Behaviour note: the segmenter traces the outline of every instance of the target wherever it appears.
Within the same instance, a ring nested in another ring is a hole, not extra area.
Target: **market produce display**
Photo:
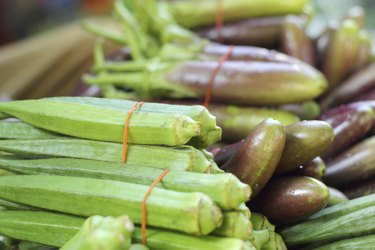
[[[350,8],[338,23],[330,24],[317,38],[312,38],[305,32],[316,11],[309,1],[186,0],[174,1],[134,0],[115,0],[109,27],[90,18],[81,22],[84,29],[99,37],[93,50],[94,64],[81,79],[89,86],[100,87],[101,97],[58,97],[0,102],[0,249],[123,250],[206,250],[373,249],[375,244],[375,126],[375,68],[371,61],[371,36],[364,26],[365,11],[359,7]],[[124,48],[107,55],[104,48],[108,42]]]

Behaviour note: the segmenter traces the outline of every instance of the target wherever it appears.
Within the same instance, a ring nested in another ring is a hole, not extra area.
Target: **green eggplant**
[[[222,169],[235,175],[243,182],[251,186],[252,190],[252,197],[256,196],[269,180],[273,174],[280,159],[285,146],[285,129],[279,121],[269,118],[260,123],[247,137],[244,143],[237,153],[232,156],[222,167]]]

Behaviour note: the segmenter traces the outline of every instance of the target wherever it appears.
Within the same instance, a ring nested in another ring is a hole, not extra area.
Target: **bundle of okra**
[[[3,119],[0,123],[0,149],[3,153],[0,157],[0,169],[14,173],[0,177],[0,206],[20,212],[3,211],[0,215],[0,234],[18,239],[36,242],[61,247],[76,230],[71,229],[69,220],[75,221],[75,227],[83,224],[84,217],[97,215],[108,216],[128,215],[136,226],[133,241],[139,242],[142,200],[150,184],[166,169],[170,170],[153,191],[147,201],[147,242],[150,249],[184,249],[188,246],[197,249],[248,249],[261,248],[258,238],[252,232],[252,224],[250,220],[250,211],[244,203],[248,200],[251,194],[251,188],[229,173],[222,173],[215,163],[211,154],[200,148],[212,144],[220,139],[220,129],[216,125],[215,119],[203,106],[189,106],[146,103],[133,113],[129,122],[127,156],[125,165],[121,163],[124,123],[128,111],[135,102],[84,97],[58,97],[35,100],[15,101],[0,103],[0,111]],[[44,228],[44,223],[56,225],[62,222],[68,227],[70,234],[59,232],[60,236],[56,238],[41,232],[54,231]],[[67,213],[71,215],[58,215],[51,212]],[[39,222],[37,226],[33,213]]]

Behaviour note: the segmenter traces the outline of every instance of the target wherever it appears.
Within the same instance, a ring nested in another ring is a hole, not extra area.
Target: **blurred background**
[[[45,96],[80,94],[84,84],[80,83],[80,76],[87,71],[92,63],[92,50],[96,37],[83,30],[79,22],[83,17],[92,16],[104,16],[110,14],[112,7],[112,0],[0,0],[0,98],[22,99],[27,98],[39,98]],[[317,10],[317,14],[308,29],[308,34],[313,37],[318,36],[323,30],[326,24],[333,20],[339,20],[350,6],[360,5],[366,9],[366,27],[370,30],[375,30],[375,1],[371,0],[312,0],[313,4]],[[107,52],[113,50],[116,45],[107,44]]]

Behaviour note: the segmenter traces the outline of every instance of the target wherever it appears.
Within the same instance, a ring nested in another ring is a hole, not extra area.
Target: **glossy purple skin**
[[[324,162],[320,157],[317,157],[313,159],[313,160],[306,164],[302,166],[301,166],[287,174],[291,175],[306,176],[311,177],[316,179],[321,180],[323,175],[326,170],[326,166]]]
[[[297,16],[289,15],[285,19],[281,29],[280,35],[280,39],[281,47],[282,52],[293,57],[301,60],[311,65],[315,65],[314,53],[313,46],[312,42],[305,32],[305,21],[301,17]]]
[[[215,150],[215,152],[212,152],[214,156],[214,161],[220,166],[222,165],[228,160],[235,154],[236,154],[245,142],[244,138],[243,140],[240,141],[236,143],[231,144],[224,146],[219,149]]]
[[[328,202],[329,198],[329,190],[323,183],[311,177],[299,176],[283,176],[271,180],[258,196],[253,200],[250,201],[250,207],[251,211],[258,212],[266,216],[270,221],[276,225],[285,225],[308,217],[324,208]]]
[[[337,108],[333,111],[329,111],[322,115],[321,118],[332,126],[334,131],[334,140],[330,147],[321,155],[323,159],[328,159],[338,154],[347,148],[354,143],[361,139],[369,132],[373,125],[374,121],[374,113],[370,107],[364,105],[355,107],[353,106],[344,106]]]
[[[375,176],[375,137],[373,136],[357,144],[350,148],[331,160],[327,162],[327,168],[325,173],[323,177],[324,182],[331,186],[339,188],[346,187],[361,181],[367,180]]]
[[[284,20],[284,16],[273,16],[269,17],[262,17],[238,21],[230,22],[225,22],[220,32],[220,38],[214,25],[201,27],[194,30],[201,36],[209,39],[215,41],[219,41],[224,44],[243,45],[248,45],[264,47],[272,47],[277,44],[281,26]]]
[[[252,190],[252,197],[256,196],[259,192],[266,184],[273,174],[284,149],[285,143],[285,128],[280,124],[282,123],[270,118],[265,120],[261,123],[249,134],[244,143],[237,153],[232,156],[222,167],[222,169],[235,175],[243,182],[251,186]]]
[[[373,177],[373,178],[367,181],[359,183],[354,184],[346,189],[343,190],[343,191],[348,198],[351,199],[357,198],[363,196],[373,194],[375,193],[375,177]]]
[[[315,69],[305,64],[295,64],[272,62],[248,61],[226,61],[222,65],[213,83],[212,97],[212,101],[224,102],[234,104],[251,105],[273,105],[304,101],[315,97],[322,93],[327,87],[326,81],[322,74]],[[217,66],[217,62],[213,61],[197,62],[184,62],[169,71],[166,75],[166,80],[172,84],[177,84],[195,93],[196,97],[203,98],[207,90],[207,85],[213,72]]]
[[[367,101],[375,101],[375,86],[374,88],[359,96],[354,99],[354,102]]]
[[[296,63],[302,63],[302,62],[294,58],[274,50],[270,50],[263,48],[251,46],[234,46],[228,60],[247,61],[254,61],[273,62]],[[218,58],[227,52],[229,47],[228,45],[210,43],[210,44],[204,47],[203,51],[203,55],[211,57]]]
[[[364,94],[370,90],[375,89],[375,64],[371,64],[354,75],[348,79],[338,86],[322,99],[320,103],[323,110],[326,110],[333,107],[350,102],[360,95]]]

